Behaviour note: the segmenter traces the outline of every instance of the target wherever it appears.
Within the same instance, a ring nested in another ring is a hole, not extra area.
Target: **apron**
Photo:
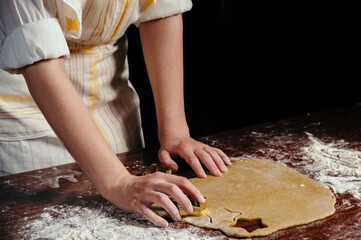
[[[129,80],[128,64],[126,55],[127,51],[127,39],[124,33],[131,23],[137,26],[142,22],[168,16],[189,10],[192,4],[190,0],[77,0],[33,1],[9,0],[19,5],[13,8],[23,14],[11,15],[20,18],[13,21],[2,21],[3,29],[0,38],[0,63],[0,77],[0,176],[70,163],[74,160],[57,137],[36,105],[28,90],[23,76],[19,74],[18,69],[33,62],[37,59],[65,56],[65,66],[70,80],[91,113],[97,125],[104,137],[115,153],[119,153],[144,147],[138,96]],[[24,41],[42,45],[37,47],[42,51],[31,51],[32,46],[24,46],[21,39],[23,35],[27,36]],[[15,21],[20,26],[11,26]],[[56,32],[51,37],[48,32]],[[10,29],[8,35],[6,26]]]

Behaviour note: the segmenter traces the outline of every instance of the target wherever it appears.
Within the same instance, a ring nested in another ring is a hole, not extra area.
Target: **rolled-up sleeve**
[[[31,0],[0,0],[0,7],[0,68],[15,74],[18,69],[44,59],[57,58],[62,56],[69,57],[69,51],[65,37],[56,15],[57,9],[56,5],[51,3],[53,1]]]
[[[188,11],[192,8],[192,1],[190,0],[154,0],[152,4],[149,5],[145,10],[140,12],[136,22],[135,20],[134,25],[138,26],[143,22],[156,19],[163,18],[170,16]]]

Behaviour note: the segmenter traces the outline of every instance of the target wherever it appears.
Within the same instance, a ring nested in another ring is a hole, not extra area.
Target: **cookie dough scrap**
[[[190,216],[184,217],[182,221],[194,225],[206,228],[221,230],[228,236],[241,237],[249,237],[264,236],[279,230],[308,223],[331,216],[335,211],[334,207],[336,199],[332,192],[323,184],[309,178],[290,168],[280,164],[265,160],[244,159],[244,160],[235,161],[229,168],[229,172],[220,177],[208,176],[206,179],[194,178],[190,180],[207,198],[207,203],[208,213],[200,217]],[[235,226],[239,220],[244,221],[249,221],[256,220],[260,223],[261,227],[249,233],[245,228]]]

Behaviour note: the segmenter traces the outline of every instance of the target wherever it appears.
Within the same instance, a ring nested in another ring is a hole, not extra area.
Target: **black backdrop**
[[[196,137],[246,126],[355,103],[361,100],[360,66],[361,46],[361,23],[360,4],[356,1],[316,0],[310,1],[257,1],[220,0],[193,0],[193,7],[191,11],[183,14],[184,26],[185,94],[187,119],[192,135]],[[140,95],[143,127],[147,146],[157,145],[157,133],[154,106],[142,55],[138,32],[133,25],[127,32],[129,44],[130,79]]]

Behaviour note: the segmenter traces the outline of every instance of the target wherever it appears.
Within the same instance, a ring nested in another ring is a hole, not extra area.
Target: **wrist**
[[[86,160],[88,161],[78,161],[79,166],[80,166],[91,180],[101,195],[105,197],[110,195],[114,190],[119,183],[128,176],[131,175],[122,163],[114,153],[108,151],[102,153],[103,155],[102,157],[98,156],[93,152],[94,160],[90,155]]]
[[[118,192],[120,188],[127,184],[128,180],[135,176],[131,175],[128,171],[126,172],[125,172],[116,176],[110,177],[106,177],[100,186],[98,187],[97,188],[102,196],[109,201],[113,202],[112,201],[112,196],[114,196],[114,193]]]
[[[190,136],[189,129],[187,125],[183,126],[168,128],[160,128],[158,134],[160,144],[162,145],[167,142],[173,141],[179,139],[185,139],[190,138]]]

